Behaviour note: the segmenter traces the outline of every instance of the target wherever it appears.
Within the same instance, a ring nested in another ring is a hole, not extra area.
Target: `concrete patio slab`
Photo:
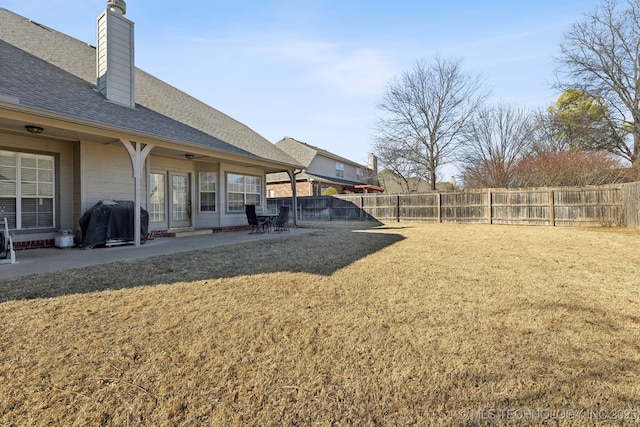
[[[171,237],[162,237],[151,240],[140,246],[126,245],[88,249],[74,248],[50,248],[16,251],[16,264],[0,264],[0,279],[57,271],[94,265],[170,254],[238,243],[248,243],[268,239],[281,239],[312,232],[313,228],[291,228],[290,232],[277,232],[257,234],[251,234],[247,231],[225,232],[177,238]]]

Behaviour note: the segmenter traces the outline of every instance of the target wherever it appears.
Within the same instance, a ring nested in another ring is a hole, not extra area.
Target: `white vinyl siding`
[[[128,153],[122,144],[105,145],[99,144],[88,144],[86,152],[86,164],[83,183],[87,196],[85,210],[90,208],[96,203],[102,200],[134,200],[134,181],[132,176],[131,161]],[[143,195],[147,190],[145,181],[141,190]]]
[[[335,177],[348,180],[359,181],[365,178],[366,174],[366,168],[363,166],[358,164],[320,156],[316,156],[307,169],[307,172],[311,174],[330,177]]]
[[[7,218],[10,229],[32,229],[53,228],[55,224],[55,159],[51,156],[22,153],[7,151],[0,151],[0,215]]]
[[[99,91],[111,101],[129,106],[134,106],[134,56],[133,23],[122,16],[109,10],[105,10],[98,20],[97,57],[98,78],[97,85]]]

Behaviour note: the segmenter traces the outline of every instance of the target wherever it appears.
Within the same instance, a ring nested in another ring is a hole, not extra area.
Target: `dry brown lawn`
[[[637,425],[640,421],[640,231],[633,230],[404,223],[353,230],[331,224],[312,233],[248,245],[239,245],[0,282],[0,426],[61,425],[70,426],[331,425]]]

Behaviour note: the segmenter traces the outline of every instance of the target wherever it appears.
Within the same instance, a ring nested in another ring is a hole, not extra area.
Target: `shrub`
[[[337,190],[333,187],[330,187],[326,189],[320,194],[323,196],[330,196],[339,194]]]

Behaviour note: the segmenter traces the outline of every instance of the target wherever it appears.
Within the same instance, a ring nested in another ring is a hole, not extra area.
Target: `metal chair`
[[[278,216],[273,223],[274,231],[290,231],[288,226],[289,216],[289,206],[281,206],[279,210]]]
[[[263,233],[265,225],[267,225],[267,221],[263,220],[259,220],[256,214],[256,210],[255,205],[245,205],[245,211],[249,225],[253,226],[250,234]]]

